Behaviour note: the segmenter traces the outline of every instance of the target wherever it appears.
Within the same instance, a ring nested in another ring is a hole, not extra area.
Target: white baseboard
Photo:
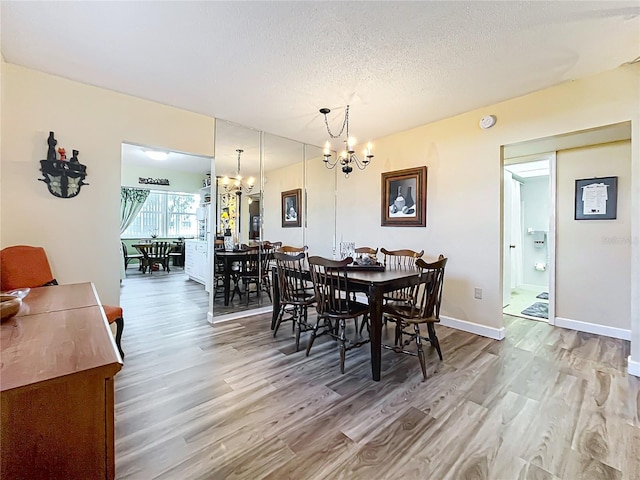
[[[638,362],[631,360],[631,356],[629,356],[628,359],[628,373],[635,376],[640,377],[640,362]]]
[[[500,328],[490,327],[450,317],[442,316],[440,318],[440,324],[449,327],[474,334],[490,338],[497,340],[501,340],[505,338],[505,327]]]
[[[625,340],[631,340],[631,330],[596,324],[570,319],[559,317],[555,317],[555,326],[574,330],[584,332]]]
[[[235,320],[240,318],[244,318],[252,316],[261,315],[265,313],[270,313],[274,310],[272,306],[268,306],[249,310],[232,313],[225,315],[214,316],[211,312],[207,312],[207,320],[211,325]]]

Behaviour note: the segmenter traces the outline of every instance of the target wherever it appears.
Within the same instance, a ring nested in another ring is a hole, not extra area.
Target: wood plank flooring
[[[368,346],[347,352],[345,375],[340,375],[338,347],[325,336],[316,341],[309,357],[296,350],[290,324],[284,324],[275,339],[269,327],[270,314],[210,325],[206,321],[207,297],[201,286],[175,271],[149,282],[138,276],[125,280],[121,292],[126,324],[122,342],[126,353],[125,366],[116,377],[116,474],[118,479],[412,479],[578,480],[640,479],[640,379],[625,374],[629,342],[552,327],[545,323],[506,316],[507,338],[500,342],[440,326],[436,326],[444,357],[441,363],[432,348],[427,347],[428,380],[423,382],[417,358],[382,350],[382,382],[371,381]]]

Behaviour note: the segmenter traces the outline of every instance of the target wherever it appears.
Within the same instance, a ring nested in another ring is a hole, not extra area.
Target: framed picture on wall
[[[301,188],[287,191],[281,193],[282,227],[301,227],[301,218],[302,214],[301,207]]]
[[[426,226],[427,167],[421,166],[414,168],[390,172],[382,173],[381,184],[381,226]]]
[[[617,213],[617,176],[605,177],[585,179],[577,179],[575,182],[575,220],[601,220],[616,219]]]

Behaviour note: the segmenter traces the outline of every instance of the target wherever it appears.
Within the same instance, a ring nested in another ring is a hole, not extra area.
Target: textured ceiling
[[[334,129],[340,128],[345,104],[350,104],[351,132],[360,143],[535,91],[566,81],[613,69],[640,56],[640,2],[636,1],[469,2],[194,2],[1,2],[2,51],[5,61],[71,79],[223,119],[319,146],[328,138],[319,107],[333,108],[329,118]]]

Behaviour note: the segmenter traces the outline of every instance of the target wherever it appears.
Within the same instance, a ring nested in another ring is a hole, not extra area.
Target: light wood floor
[[[188,281],[183,267],[171,266],[170,272],[160,270],[153,273],[142,273],[133,262],[126,271],[126,278],[122,284],[123,288],[131,285],[133,290],[138,292],[149,289],[161,293],[172,288],[172,285],[188,286],[190,294],[193,298],[202,297],[206,303],[206,292],[203,285],[193,281]],[[224,305],[224,299],[221,291],[214,299],[214,316],[219,317],[259,308],[269,307],[273,304],[265,291],[258,296],[255,291],[255,284],[250,286],[251,291],[248,300],[244,292],[245,287],[241,285],[241,295],[234,295],[227,306]],[[182,282],[187,281],[187,285]]]
[[[207,298],[200,287],[177,274],[152,283],[127,281],[121,292],[126,324],[124,334],[125,366],[116,377],[116,470],[118,479],[452,479],[541,480],[564,479],[640,479],[640,380],[624,373],[630,343],[506,316],[507,338],[500,342],[437,325],[444,362],[428,347],[429,379],[423,383],[417,358],[383,350],[382,382],[371,381],[368,346],[347,352],[346,374],[339,374],[339,352],[334,342],[324,337],[314,345],[310,356],[294,351],[294,338],[288,324],[273,338],[268,314],[210,326],[206,321]]]

